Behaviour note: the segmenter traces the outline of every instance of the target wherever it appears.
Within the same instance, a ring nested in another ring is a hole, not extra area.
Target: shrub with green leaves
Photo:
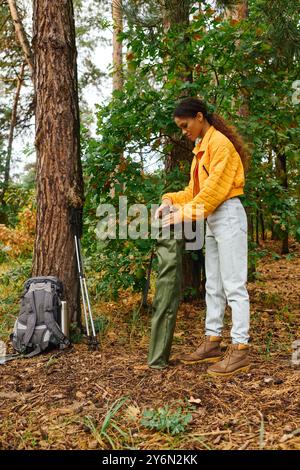
[[[142,416],[141,423],[144,427],[173,435],[179,434],[185,432],[188,425],[192,420],[192,415],[190,411],[192,407],[185,408],[181,405],[174,409],[174,405],[170,407],[166,405],[157,409],[149,409],[144,411]]]

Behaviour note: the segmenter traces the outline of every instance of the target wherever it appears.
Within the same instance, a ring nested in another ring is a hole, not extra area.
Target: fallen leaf
[[[98,442],[97,440],[93,440],[88,443],[88,448],[92,450],[96,449],[98,446]]]
[[[217,436],[217,437],[213,442],[213,444],[219,444],[222,438],[222,435],[221,435]]]
[[[264,383],[267,384],[273,383],[274,382],[274,378],[272,377],[265,377],[264,379]]]
[[[39,441],[39,446],[43,449],[48,449],[50,446],[48,442],[44,440],[40,440],[42,441]]]
[[[201,402],[201,399],[197,398],[199,399],[192,397],[194,396],[191,396],[188,401],[189,403],[196,404],[201,404],[202,400]]]
[[[56,399],[63,399],[64,397],[64,395],[62,394],[58,394],[51,396]]]
[[[136,370],[147,370],[148,368],[148,366],[146,365],[137,365],[133,367],[135,371]]]
[[[300,435],[300,428],[288,434],[284,434],[280,440],[279,442],[281,443],[285,442],[290,439],[294,438],[295,436]]]
[[[137,421],[140,415],[140,408],[136,406],[132,405],[131,405],[129,406],[128,406],[125,412],[126,415],[129,420],[133,421]]]

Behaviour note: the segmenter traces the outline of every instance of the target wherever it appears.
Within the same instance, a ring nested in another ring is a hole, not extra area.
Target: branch
[[[25,55],[25,59],[29,67],[32,77],[34,71],[33,60],[33,56],[29,42],[24,28],[18,12],[16,4],[16,0],[7,0],[10,10],[11,14],[14,24],[17,38]]]
[[[0,31],[2,31],[10,17],[10,15],[6,17],[3,23],[0,27]]]

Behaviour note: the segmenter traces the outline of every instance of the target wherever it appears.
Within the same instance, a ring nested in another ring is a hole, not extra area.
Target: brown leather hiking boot
[[[183,355],[179,358],[181,363],[188,364],[192,364],[204,362],[215,362],[220,360],[222,356],[220,345],[222,338],[219,336],[206,336],[201,342],[199,347],[194,353],[188,354]]]
[[[223,360],[209,367],[207,371],[210,375],[214,376],[225,377],[229,377],[237,373],[242,372],[246,372],[250,369],[249,352],[249,346],[246,344],[233,344],[228,347],[223,359]]]

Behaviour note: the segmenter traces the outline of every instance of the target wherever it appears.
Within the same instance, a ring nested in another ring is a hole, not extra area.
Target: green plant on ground
[[[264,357],[265,360],[271,359],[271,351],[273,336],[273,332],[271,331],[267,331],[267,332],[264,336],[259,343],[258,351],[260,355]]]
[[[27,449],[27,446],[34,447],[38,446],[37,445],[37,440],[32,434],[30,431],[25,431],[24,433],[20,435],[21,439],[21,440]]]
[[[109,323],[109,319],[103,315],[98,315],[94,320],[94,325],[96,333],[97,333],[101,336],[103,336],[105,333],[107,329]]]
[[[275,260],[279,260],[281,259],[281,255],[277,254],[279,253],[273,252],[272,253],[272,259]]]
[[[117,448],[117,440],[121,435],[124,439],[128,439],[128,434],[121,429],[117,424],[114,418],[117,413],[128,399],[128,397],[121,397],[114,402],[108,411],[103,421],[100,429],[98,428],[93,419],[89,416],[85,416],[83,420],[84,426],[90,431],[93,436],[102,447],[105,443],[106,440],[113,450]],[[109,433],[109,427],[111,430]]]
[[[174,409],[175,402],[172,406],[166,405],[157,409],[150,409],[144,410],[142,416],[141,423],[144,427],[173,435],[179,434],[185,431],[188,425],[192,420],[192,415],[190,411],[193,409],[190,405],[184,407],[181,401],[177,402],[177,409]]]
[[[272,292],[261,292],[260,295],[260,300],[265,306],[270,307],[277,307],[281,304],[282,300],[280,294]]]
[[[134,307],[132,311],[130,316],[127,321],[129,330],[129,341],[131,345],[132,343],[137,336],[143,336],[148,334],[147,330],[148,326],[148,322],[145,318],[143,314],[145,313],[145,309],[142,304],[142,302],[139,303],[139,304]]]
[[[286,260],[291,261],[297,256],[293,253],[288,253],[290,254],[286,255]]]

